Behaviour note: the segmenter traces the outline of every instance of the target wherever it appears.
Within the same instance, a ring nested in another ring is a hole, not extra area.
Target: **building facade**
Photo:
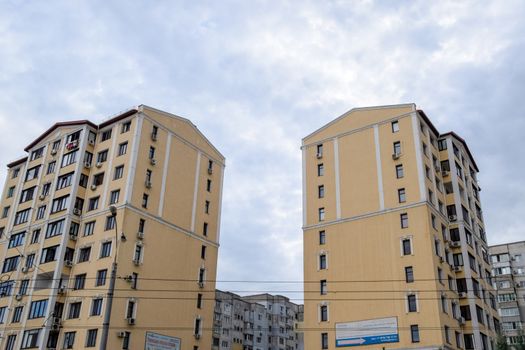
[[[440,134],[422,110],[417,110],[414,104],[353,109],[304,138],[302,143],[303,163],[303,181],[304,285],[305,299],[303,328],[307,350],[354,346],[366,349],[491,349],[498,321],[495,302],[495,293],[491,285],[490,266],[477,180],[478,168],[465,141],[453,132]]]
[[[210,349],[214,300],[203,296],[214,294],[217,258],[224,158],[189,120],[141,104],[98,125],[86,120],[57,123],[26,147],[27,156],[9,164],[1,203],[0,234],[0,253],[3,262],[0,278],[0,348],[5,350],[32,348],[45,349],[143,349],[146,343],[168,342],[178,349]]]
[[[247,296],[240,296],[234,293],[217,290],[214,319],[213,338],[213,350],[228,350],[232,349],[249,350],[303,350],[303,335],[295,331],[295,324],[302,320],[303,309],[301,305],[293,303],[286,297],[278,295],[262,294]]]
[[[498,311],[501,318],[501,329],[502,333],[507,339],[508,344],[515,346],[520,343],[525,344],[525,338],[523,338],[525,331],[524,325],[525,321],[525,241],[496,245],[489,247],[489,251],[492,263],[493,283],[497,291],[497,295]]]

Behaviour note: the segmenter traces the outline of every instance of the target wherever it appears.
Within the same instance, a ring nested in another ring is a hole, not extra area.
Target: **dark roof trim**
[[[16,160],[8,164],[7,165],[8,168],[12,168],[16,166],[25,162],[29,158],[27,157],[23,157],[23,158]]]
[[[56,129],[60,127],[73,126],[78,125],[82,125],[86,124],[96,130],[101,129],[111,124],[128,117],[138,112],[138,109],[133,108],[102,123],[98,126],[92,122],[88,120],[80,120],[64,122],[60,122],[56,123],[31,143],[24,149],[27,152],[33,147],[43,140],[45,138],[52,132]]]
[[[453,137],[457,139],[464,147],[468,154],[471,159],[472,163],[474,166],[476,171],[479,172],[479,169],[470,151],[468,146],[465,141],[465,140],[455,133],[451,131],[440,135],[440,137],[452,136]]]
[[[437,137],[441,136],[440,135],[439,131],[437,129],[430,120],[427,116],[423,110],[419,110],[419,108],[417,111],[419,115],[420,115]]]
[[[128,117],[138,112],[138,110],[134,108],[127,111],[108,120],[102,123],[98,126],[98,129],[100,129],[104,128],[109,125],[119,121]]]
[[[93,123],[88,120],[76,120],[78,121],[60,122],[56,123],[31,143],[24,149],[27,152],[46,137],[52,132],[56,129],[60,127],[71,126],[88,124],[90,126],[96,129],[97,129],[97,125]]]

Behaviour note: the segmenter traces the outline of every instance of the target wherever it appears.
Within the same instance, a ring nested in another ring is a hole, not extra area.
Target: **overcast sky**
[[[466,139],[481,170],[479,177],[489,244],[525,240],[525,159],[523,143],[525,120],[519,104],[525,96],[525,1],[265,1],[4,1],[0,2],[0,163],[5,164],[23,154],[23,148],[55,122],[85,118],[97,122],[141,102],[191,119],[227,158],[218,280],[302,280],[301,181],[300,139],[353,107],[413,102],[426,113],[441,132],[453,130]],[[228,290],[302,290],[302,284],[221,283],[217,287]],[[5,166],[1,166],[0,181],[5,181]]]

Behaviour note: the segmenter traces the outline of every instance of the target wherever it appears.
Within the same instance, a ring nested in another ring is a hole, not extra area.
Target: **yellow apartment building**
[[[499,326],[494,290],[491,285],[488,251],[476,177],[478,167],[465,141],[453,132],[440,134],[426,115],[413,104],[396,105],[353,109],[304,138],[302,143],[303,167],[304,290],[305,294],[304,325],[305,350],[355,347],[363,349],[493,349],[494,329]]]
[[[0,254],[2,261],[0,280],[0,346],[2,350],[25,349],[166,349],[202,350],[211,348],[215,284],[221,205],[221,193],[225,162],[224,157],[189,120],[141,104],[98,125],[86,120],[56,123],[25,148],[27,156],[9,164],[0,207]]]

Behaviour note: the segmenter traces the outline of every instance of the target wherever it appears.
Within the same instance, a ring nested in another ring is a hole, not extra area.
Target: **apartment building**
[[[217,290],[214,318],[213,335],[213,345],[212,350],[303,350],[303,335],[295,331],[295,324],[302,319],[303,309],[301,305],[290,302],[289,298],[279,295],[261,294],[246,296],[242,296],[229,292]]]
[[[305,298],[303,330],[307,350],[356,346],[367,349],[493,349],[494,329],[499,325],[494,292],[491,284],[490,265],[477,179],[478,167],[465,141],[454,132],[440,133],[424,112],[412,104],[352,109],[304,138],[302,143],[303,169],[304,290]]]
[[[492,264],[493,285],[497,292],[497,299],[498,311],[501,318],[501,329],[502,333],[507,339],[508,344],[517,349],[516,345],[525,343],[525,329],[524,325],[525,321],[525,241],[489,246],[489,251]]]
[[[218,249],[222,183],[225,159],[219,152],[189,120],[141,104],[97,125],[87,120],[56,123],[26,147],[27,156],[9,164],[0,207],[0,252],[2,259],[0,282],[0,348],[7,350],[32,348],[45,349],[139,349],[161,343],[172,349],[210,349],[214,302],[202,296],[214,292]]]

